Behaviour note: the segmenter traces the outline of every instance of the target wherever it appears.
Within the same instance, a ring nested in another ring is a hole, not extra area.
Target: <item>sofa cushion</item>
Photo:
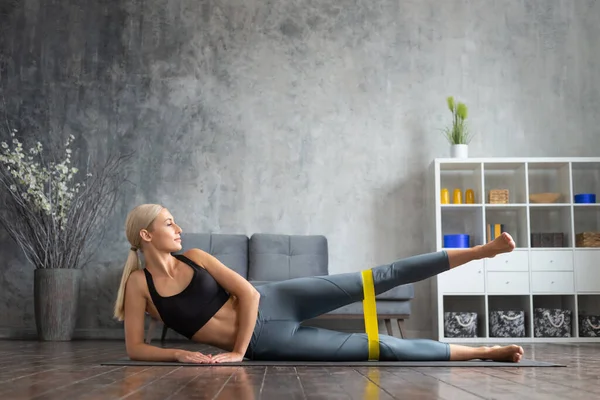
[[[194,248],[200,249],[212,255],[229,268],[235,271],[246,279],[248,275],[248,243],[249,239],[246,235],[238,234],[193,233],[182,233],[182,252]]]
[[[414,298],[414,284],[406,284],[394,288],[378,295],[376,297],[377,300],[388,301],[409,300]]]
[[[249,240],[249,262],[248,279],[258,281],[278,281],[300,277],[328,275],[328,246],[327,239],[321,235],[292,235],[257,233],[251,236]]]
[[[411,301],[376,301],[377,314],[381,319],[386,315],[411,315]],[[348,305],[341,307],[326,314],[327,315],[341,315],[345,314],[362,316],[364,313],[363,302],[355,302]]]
[[[260,281],[250,280],[249,283],[256,287],[259,286],[264,285],[262,284],[272,283],[272,281]]]

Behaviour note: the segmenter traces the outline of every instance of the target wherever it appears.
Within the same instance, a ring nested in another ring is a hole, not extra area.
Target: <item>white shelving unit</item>
[[[473,158],[469,159],[436,159],[433,164],[435,187],[435,251],[443,250],[443,236],[447,234],[469,234],[471,247],[487,243],[487,224],[503,224],[515,240],[517,247],[513,252],[488,259],[475,261],[432,278],[433,305],[437,307],[434,313],[434,329],[438,340],[451,343],[474,342],[561,342],[568,341],[587,342],[600,342],[600,337],[579,337],[579,315],[600,315],[600,248],[576,246],[576,234],[583,232],[600,232],[600,204],[579,204],[574,202],[574,195],[580,193],[595,193],[600,202],[600,158]],[[570,337],[536,337],[534,329],[534,309],[539,307],[567,309],[572,312]],[[495,310],[524,310],[526,335],[518,338],[490,337],[490,312]],[[478,316],[477,338],[446,337],[444,326],[444,312],[476,312]],[[547,246],[532,242],[532,233],[555,233],[563,233],[564,242],[561,247]],[[490,189],[509,189],[509,204],[489,204]],[[561,193],[557,202],[546,204],[533,203],[530,199],[531,193]],[[454,189],[461,189],[464,203],[466,189],[473,189],[475,196],[475,204],[453,204]],[[450,204],[441,204],[441,191],[445,187],[450,193]]]

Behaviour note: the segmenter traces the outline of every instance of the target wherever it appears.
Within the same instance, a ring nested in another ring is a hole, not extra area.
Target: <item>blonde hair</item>
[[[114,316],[118,321],[123,321],[124,317],[124,308],[125,290],[126,284],[131,274],[136,270],[141,269],[140,261],[137,251],[141,249],[141,239],[139,234],[142,229],[146,229],[150,230],[151,225],[155,219],[164,207],[157,204],[142,204],[131,210],[127,217],[125,225],[126,236],[131,246],[126,262],[124,266],[120,285],[118,290],[117,297],[114,307]]]

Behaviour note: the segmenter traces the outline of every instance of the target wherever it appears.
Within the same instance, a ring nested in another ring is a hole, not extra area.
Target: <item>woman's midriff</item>
[[[208,322],[192,336],[192,341],[201,343],[217,347],[227,351],[233,351],[237,337],[238,325],[238,306],[239,302],[236,296],[231,296],[228,300]],[[148,297],[147,302],[148,306],[146,311],[150,313],[156,320],[161,320],[158,311],[152,302]]]
[[[196,332],[192,338],[193,341],[217,347],[227,351],[232,351],[235,345],[238,329],[238,300],[235,296],[231,296],[227,302],[219,310],[200,330]]]

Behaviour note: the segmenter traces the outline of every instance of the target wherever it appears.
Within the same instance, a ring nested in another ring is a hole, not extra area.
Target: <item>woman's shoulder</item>
[[[143,288],[146,282],[146,279],[145,274],[143,269],[137,269],[131,273],[128,279],[127,286],[132,288],[139,289]]]
[[[131,273],[127,280],[126,285],[126,291],[129,296],[140,296],[146,298],[148,298],[149,293],[145,275],[144,270],[138,269]]]
[[[183,253],[179,255],[188,260],[192,262],[197,266],[201,267],[205,269],[205,263],[208,253],[198,248],[192,248],[187,250]]]

